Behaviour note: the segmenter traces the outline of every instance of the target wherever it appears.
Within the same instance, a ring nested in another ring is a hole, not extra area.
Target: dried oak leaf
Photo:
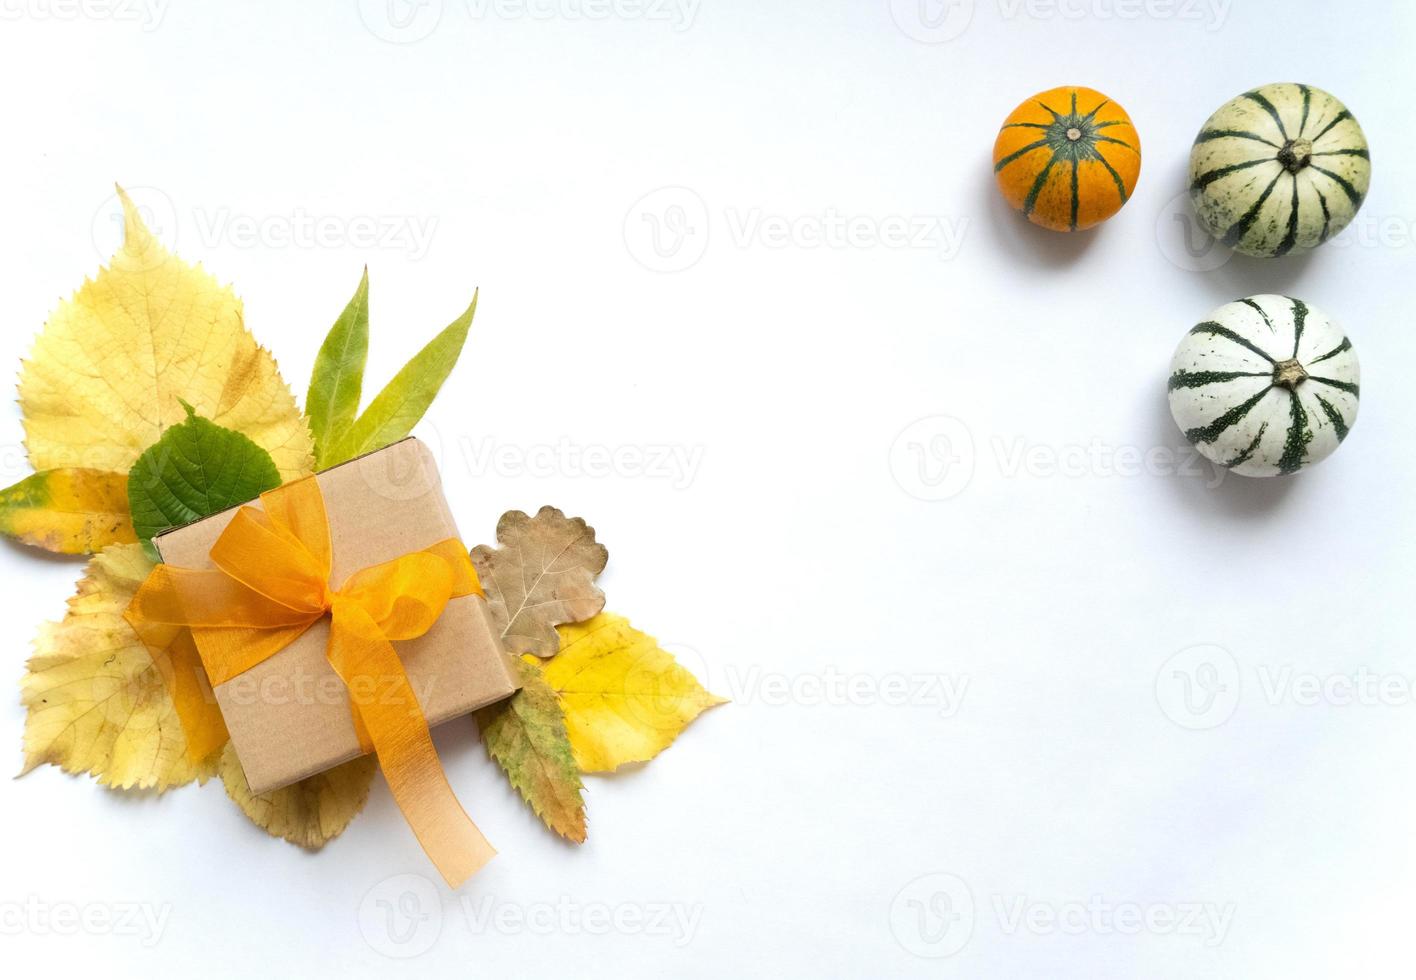
[[[377,766],[375,755],[365,755],[281,789],[259,795],[252,795],[234,746],[228,743],[220,758],[220,774],[227,793],[251,821],[270,834],[306,848],[318,849],[342,833],[365,805]]]
[[[595,541],[595,531],[581,518],[567,518],[560,510],[546,505],[533,518],[518,510],[505,513],[498,522],[496,534],[500,547],[478,546],[470,552],[492,613],[508,653],[551,657],[561,648],[556,625],[581,622],[603,610],[604,594],[593,582],[609,559],[606,548]]]
[[[104,785],[116,788],[155,788],[160,791],[195,780],[203,781],[215,772],[215,757],[194,766],[188,761],[186,739],[161,672],[146,647],[123,618],[123,611],[153,565],[139,544],[110,545],[90,561],[62,622],[43,625],[21,684],[22,702],[27,710],[24,737],[24,773],[46,762],[72,773],[88,772]]]
[[[582,792],[583,786],[568,737],[562,708],[554,691],[545,682],[539,664],[511,658],[522,686],[511,698],[476,711],[476,716],[488,754],[501,766],[516,789],[546,825],[566,839],[582,844],[586,838],[586,817]]]

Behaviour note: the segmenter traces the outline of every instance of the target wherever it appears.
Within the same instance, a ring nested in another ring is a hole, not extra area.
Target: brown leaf
[[[595,542],[595,531],[581,518],[567,518],[559,509],[546,506],[532,518],[517,510],[502,515],[497,527],[498,549],[482,545],[472,550],[471,556],[486,594],[493,618],[509,653],[549,657],[558,653],[560,640],[555,628],[559,624],[580,622],[595,616],[604,606],[604,594],[593,582],[608,562],[607,548]]]
[[[282,789],[258,796],[251,793],[238,757],[232,745],[228,744],[221,757],[220,773],[228,795],[254,823],[270,834],[306,848],[317,849],[341,834],[366,803],[377,765],[375,755],[362,756],[325,772],[314,775]]]
[[[502,767],[514,787],[548,827],[571,841],[582,844],[586,838],[586,823],[581,781],[567,733],[563,713],[555,693],[547,684],[538,665],[511,658],[523,687],[510,698],[475,712],[488,754]]]

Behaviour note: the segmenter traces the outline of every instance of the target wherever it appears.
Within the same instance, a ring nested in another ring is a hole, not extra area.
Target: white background
[[[470,722],[445,725],[437,739],[453,784],[501,856],[456,895],[434,877],[381,783],[348,833],[315,856],[261,834],[212,783],[156,797],[115,794],[49,767],[0,786],[0,961],[11,976],[89,968],[95,976],[207,975],[1204,977],[1406,976],[1416,879],[1416,729],[1410,431],[1416,132],[1411,125],[1413,15],[1408,5],[1097,0],[956,3],[931,30],[909,2],[544,0],[536,6],[433,0],[395,27],[383,2],[219,3],[4,0],[0,359],[15,368],[47,316],[115,247],[113,181],[129,186],[165,242],[237,286],[252,328],[302,396],[317,345],[369,264],[373,387],[483,290],[464,362],[418,432],[436,446],[468,542],[488,540],[500,512],[551,503],[590,519],[610,549],[609,606],[660,638],[731,704],[708,713],[647,768],[589,782],[590,841],[576,850],[544,831],[482,752]],[[1331,313],[1347,328],[1364,364],[1362,419],[1337,456],[1292,479],[1249,482],[1193,463],[1165,408],[1166,366],[1182,332],[1224,300],[1287,291]],[[1354,228],[1310,257],[1260,262],[1184,246],[1189,141],[1212,110],[1246,88],[1283,79],[1330,89],[1360,117],[1372,147],[1375,180]],[[1100,230],[1065,237],[1026,225],[995,194],[989,156],[998,123],[1025,96],[1061,84],[1093,85],[1127,107],[1143,139],[1145,163],[1134,199]],[[80,566],[0,547],[7,677],[18,678],[39,620],[59,617]],[[162,929],[58,935],[45,910],[144,908]],[[28,473],[13,408],[0,421],[5,484]],[[650,466],[623,452],[606,471],[575,455],[589,449],[679,454]],[[1,720],[17,772],[23,714],[13,693]],[[1347,695],[1358,671],[1385,683]]]

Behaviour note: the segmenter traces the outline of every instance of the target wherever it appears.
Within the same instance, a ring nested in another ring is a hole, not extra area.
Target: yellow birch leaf
[[[227,793],[251,821],[270,834],[306,848],[317,849],[341,834],[366,803],[377,765],[374,754],[363,756],[270,793],[252,795],[234,746],[228,743],[221,756],[220,771]]]
[[[187,760],[187,742],[160,669],[121,614],[153,565],[139,544],[112,545],[91,560],[62,622],[43,625],[21,684],[21,698],[27,712],[24,736],[25,773],[44,762],[56,765],[71,773],[89,772],[103,785],[118,788],[169,788],[209,777],[215,770],[215,757],[195,766]]]
[[[19,398],[30,460],[37,470],[79,467],[126,473],[144,450],[156,442],[166,428],[186,419],[182,398],[203,417],[247,436],[269,452],[285,480],[312,472],[312,445],[307,426],[270,353],[258,345],[244,325],[241,301],[200,266],[192,266],[167,252],[146,228],[127,194],[119,190],[125,217],[125,241],[110,263],[51,314],[20,373]]]
[[[0,492],[0,532],[23,543],[53,552],[68,554],[89,554],[97,552],[110,544],[131,543],[137,541],[129,514],[126,474],[87,469],[58,469],[37,473]]]
[[[609,772],[626,763],[650,760],[672,743],[680,732],[705,709],[727,701],[707,691],[648,635],[634,629],[626,618],[603,612],[586,622],[557,627],[561,638],[560,653],[544,663],[543,674],[564,708],[566,727],[577,764],[584,772]]]

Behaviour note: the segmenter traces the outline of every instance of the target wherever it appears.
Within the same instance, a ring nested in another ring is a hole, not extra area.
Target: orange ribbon
[[[413,640],[432,627],[452,597],[483,593],[466,549],[455,538],[358,571],[336,589],[331,586],[332,551],[327,517],[317,481],[310,476],[261,495],[262,510],[243,506],[211,548],[213,571],[158,565],[136,593],[125,614],[140,636],[167,654],[158,661],[193,749],[208,753],[224,741],[224,728],[206,695],[206,685],[221,685],[280,651],[327,614],[332,618],[326,659],[350,691],[380,690],[380,697],[352,699],[356,729],[366,751],[374,751],[396,801],[428,856],[451,886],[456,888],[496,854],[456,799],[438,759],[424,715],[391,641]],[[191,654],[192,638],[206,668],[203,679]]]

